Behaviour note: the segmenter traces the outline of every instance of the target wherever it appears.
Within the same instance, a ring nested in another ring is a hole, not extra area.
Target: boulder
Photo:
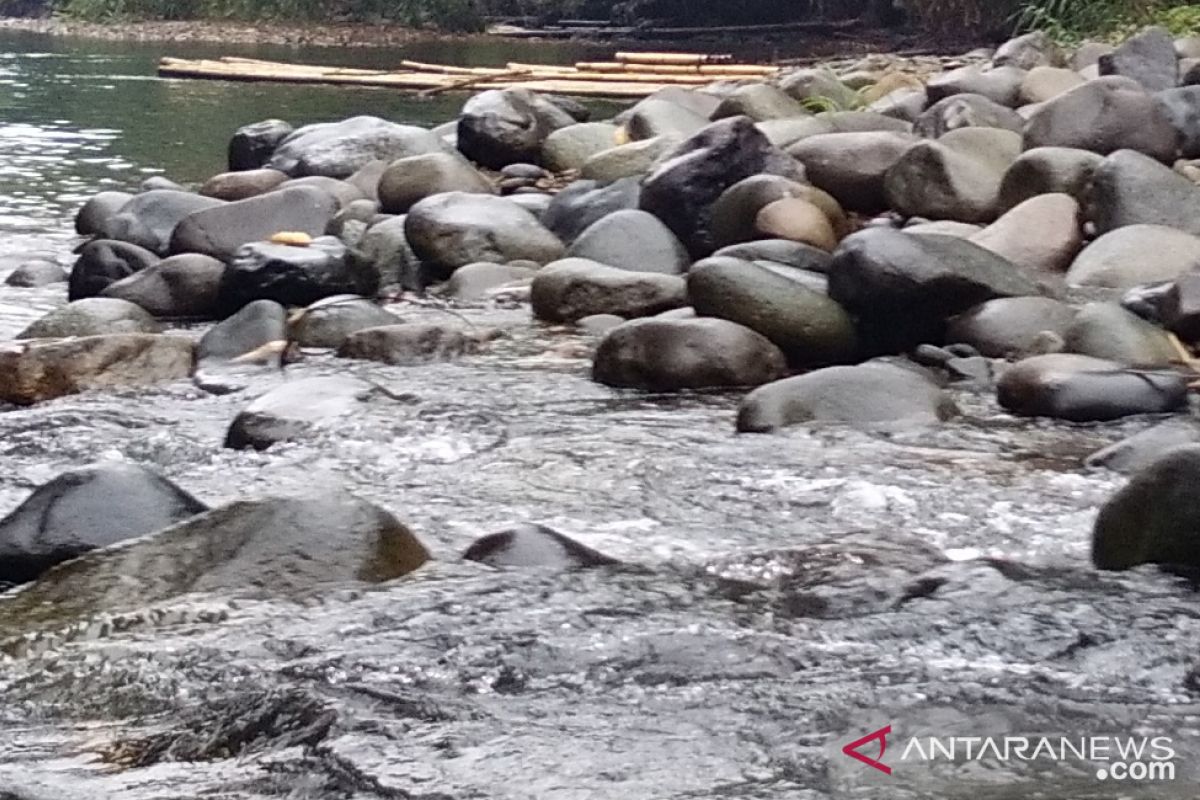
[[[1052,39],[1043,31],[1035,31],[1008,40],[998,47],[992,57],[992,64],[998,67],[1011,66],[1027,70],[1043,66],[1054,66],[1060,62],[1061,54]]]
[[[1099,60],[1101,56],[1111,53],[1115,50],[1115,45],[1105,42],[1085,41],[1079,45],[1069,59],[1069,67],[1080,72],[1091,69],[1095,71],[1095,77],[1099,77]]]
[[[640,176],[648,173],[662,156],[678,145],[679,140],[671,136],[659,136],[653,138],[630,142],[597,152],[587,158],[580,168],[580,174],[583,179],[607,183],[631,176]]]
[[[754,390],[741,402],[737,416],[737,431],[761,433],[807,423],[840,423],[867,427],[904,425],[909,426],[933,425],[956,414],[956,410],[951,400],[928,374],[916,366],[884,362],[870,362],[856,366],[831,367],[771,383]]]
[[[630,321],[615,327],[601,341],[595,354],[592,377],[595,381],[617,387],[664,391],[761,385],[786,375],[786,361],[781,351],[763,336],[745,327],[723,319],[702,318],[679,320],[651,318]]]
[[[186,192],[169,190],[154,190],[137,195],[123,206],[119,212],[106,220],[103,232],[103,238],[129,242],[161,256],[168,255],[172,236],[176,227],[183,219],[196,212],[224,205],[225,201]]]
[[[685,273],[692,262],[686,250],[676,237],[658,218],[644,211],[629,209],[615,212],[598,220],[582,232],[567,251],[567,256],[587,259],[611,266],[636,271],[675,274]]]
[[[1043,297],[1014,297],[990,300],[948,320],[945,341],[950,344],[960,343],[969,345],[982,355],[991,358],[1019,358],[1034,354],[1038,351],[1044,332],[1049,332],[1060,338],[1064,338],[1075,317],[1076,309],[1057,300]]]
[[[320,176],[345,180],[374,160],[393,161],[411,156],[442,152],[446,149],[438,137],[426,129],[409,125],[401,125],[371,116],[358,116],[339,122],[314,124],[302,127],[280,142],[266,166],[282,171],[293,177]]]
[[[522,89],[486,90],[470,98],[462,109],[458,123],[457,148],[469,159],[488,168],[499,169],[509,164],[524,162],[536,162],[540,157],[543,144],[553,131],[575,124],[574,118],[553,103],[538,94]]]
[[[758,121],[804,117],[810,115],[804,105],[782,89],[767,83],[752,83],[736,88],[722,98],[720,104],[710,117],[714,120],[743,116]]]
[[[203,335],[196,347],[196,367],[194,381],[203,388],[214,393],[223,394],[245,388],[247,379],[259,374],[269,374],[281,369],[283,355],[287,345],[287,312],[282,306],[272,300],[259,300],[247,304],[235,314],[214,326]]]
[[[200,254],[190,253],[167,258],[106,287],[100,296],[132,302],[156,317],[213,319],[217,312],[221,285],[226,265],[215,258]]]
[[[1126,78],[1105,78],[1088,82],[1044,104],[1033,113],[1024,129],[1025,150],[1050,146],[1082,149],[1105,155],[1124,149],[1135,150],[1160,161],[1173,159],[1177,147],[1175,130],[1156,98]]]
[[[901,87],[881,96],[869,104],[864,110],[906,123],[911,127],[925,111],[927,103],[927,97],[923,86],[907,88]]]
[[[95,236],[102,235],[108,220],[119,212],[127,203],[133,199],[134,195],[125,192],[113,191],[105,191],[92,196],[80,209],[75,218],[75,231],[82,236]]]
[[[1163,329],[1139,317],[1115,303],[1089,303],[1079,310],[1071,324],[1063,335],[1065,352],[1081,354],[1138,367],[1166,367],[1178,360],[1179,355]]]
[[[1011,132],[991,129],[954,131],[939,141],[925,141],[912,145],[884,175],[884,191],[890,206],[904,215],[969,222],[990,222],[998,216],[1000,187],[1005,173],[1020,153],[1020,138]]]
[[[856,133],[833,133],[807,137],[788,148],[788,153],[803,164],[808,180],[815,186],[830,194],[845,208],[866,213],[878,212],[887,206],[883,180],[887,172],[916,141],[911,135],[896,132],[877,131]]]
[[[240,501],[207,512],[138,540],[116,547],[91,552],[55,570],[13,596],[8,607],[21,618],[35,623],[60,623],[63,618],[89,618],[101,611],[108,613],[135,612],[170,599],[190,594],[205,597],[227,597],[238,595],[306,600],[327,588],[387,582],[412,572],[428,560],[429,553],[411,531],[386,510],[339,490],[320,488],[301,497],[283,497]]]
[[[348,258],[346,246],[331,237],[320,237],[307,246],[296,246],[268,243],[249,244],[239,250],[226,271],[221,288],[220,307],[223,314],[233,314],[246,304],[255,300],[270,299],[286,306],[306,306],[322,298],[342,294],[373,296],[378,288],[379,274]]]
[[[1168,420],[1106,447],[1085,458],[1085,465],[1092,468],[1104,468],[1127,474],[1141,471],[1162,457],[1168,452],[1182,446],[1200,444],[1200,425],[1192,418]]]
[[[1153,93],[1178,86],[1178,58],[1173,37],[1164,27],[1150,27],[1119,44],[1113,52],[1100,56],[1098,63],[1101,75],[1126,77],[1135,81]]]
[[[1101,236],[1085,248],[1073,262],[1066,276],[1067,283],[1074,286],[1092,286],[1116,289],[1128,289],[1141,284],[1171,280],[1200,267],[1200,237],[1161,225],[1134,224],[1118,228]],[[1146,258],[1151,252],[1154,258]]]
[[[821,273],[827,272],[832,259],[831,255],[827,252],[803,243],[777,239],[764,239],[729,246],[715,252],[713,258],[728,257],[753,262],[768,262],[773,265],[791,267],[798,271]]]
[[[1056,193],[1038,195],[1012,208],[991,225],[970,237],[972,242],[1001,256],[1020,267],[1035,272],[1059,274],[1067,270],[1083,247],[1083,234],[1080,223],[1081,209],[1079,203],[1069,194]]]
[[[374,361],[392,365],[410,366],[438,361],[448,361],[473,352],[478,348],[478,339],[457,326],[432,323],[406,323],[388,325],[359,330],[348,336],[338,349],[338,357]]]
[[[1200,86],[1186,86],[1159,92],[1156,97],[1162,113],[1175,131],[1178,156],[1187,159],[1200,158]]]
[[[656,170],[644,180],[640,198],[640,208],[657,216],[678,236],[694,259],[702,257],[716,249],[710,233],[712,207],[724,191],[747,177],[766,173],[791,178],[802,178],[802,168],[794,159],[771,145],[747,117],[732,117],[712,124],[677,147]]]
[[[463,266],[457,269],[446,284],[446,294],[460,303],[475,303],[485,299],[490,291],[507,285],[531,281],[538,270],[509,263],[505,265],[486,262],[480,262]]]
[[[37,259],[22,263],[6,277],[4,283],[9,286],[20,288],[36,288],[66,282],[69,274],[59,265],[53,261]]]
[[[569,125],[554,131],[548,135],[542,145],[540,162],[549,169],[558,172],[581,169],[588,159],[619,144],[618,134],[620,129],[616,125],[606,122],[594,122]]]
[[[917,235],[930,235],[951,236],[968,239],[980,233],[985,229],[982,225],[946,220],[930,221],[918,221],[923,218],[913,218],[901,229],[906,233]]]
[[[1095,169],[1088,201],[1085,208],[1087,219],[1093,222],[1097,234],[1101,235],[1122,227],[1141,224],[1164,225],[1200,236],[1200,189],[1175,171],[1137,152],[1123,150],[1112,154]]]
[[[687,305],[687,291],[684,279],[678,276],[625,270],[578,258],[570,258],[555,262],[539,270],[533,279],[531,297],[534,316],[539,319],[555,322],[572,322],[592,314],[609,313],[628,318],[650,316],[663,311]]]
[[[563,242],[570,244],[587,228],[603,217],[620,210],[637,208],[641,191],[640,180],[636,177],[628,177],[603,186],[594,180],[575,181],[554,196],[541,219],[542,224]]]
[[[498,568],[535,568],[565,570],[592,568],[615,565],[618,561],[585,546],[546,526],[528,523],[524,523],[486,535],[475,541],[463,554],[463,559]]]
[[[193,364],[193,344],[184,337],[137,333],[121,333],[108,335],[86,336],[57,340],[18,341],[0,347],[0,400],[19,405],[27,405],[87,390],[155,383],[189,377]]]
[[[400,323],[401,319],[366,298],[353,295],[335,295],[318,300],[293,317],[289,326],[289,339],[302,347],[319,348],[338,348],[353,334],[361,330]]]
[[[841,81],[835,72],[827,67],[817,67],[788,70],[781,75],[778,82],[781,89],[793,98],[799,101],[816,100],[820,99],[831,103],[837,107],[854,107],[859,101],[856,92]]]
[[[926,86],[928,101],[932,104],[955,95],[971,94],[985,97],[994,103],[1012,108],[1021,104],[1021,89],[1027,74],[1027,70],[1012,66],[1002,66],[986,69],[980,65],[970,65],[945,72],[930,79]]]
[[[160,530],[208,510],[205,505],[157,472],[139,465],[118,462],[96,464],[66,471],[38,488],[0,522],[0,582],[23,583],[35,579],[52,567],[90,551]]]
[[[735,322],[761,334],[778,346],[793,364],[803,365],[837,363],[852,359],[857,351],[855,328],[849,316],[839,304],[786,274],[791,270],[772,270],[740,259],[712,257],[696,263],[689,272],[687,283],[689,301],[698,315],[716,317]]]
[[[781,199],[800,198],[818,206],[833,226],[836,237],[842,237],[848,230],[849,224],[840,205],[824,191],[777,175],[756,175],[738,182],[723,193],[712,206],[709,236],[715,246],[722,247],[754,240],[762,236],[756,226],[759,212],[768,205]]]
[[[1001,184],[999,201],[1001,210],[1007,211],[1027,200],[1042,194],[1068,194],[1080,203],[1084,202],[1094,171],[1103,160],[1102,156],[1087,150],[1059,147],[1041,147],[1024,151],[1007,170]]]
[[[1200,341],[1200,272],[1193,270],[1182,275],[1168,286],[1160,311],[1160,320],[1165,327],[1186,342],[1193,343]]]
[[[386,215],[381,215],[378,201],[361,199],[349,204],[333,216],[325,230],[325,234],[337,237],[349,246],[358,246],[369,227],[380,219],[391,219]]]
[[[637,141],[663,137],[677,140],[692,136],[709,124],[709,113],[704,113],[676,102],[651,96],[639,102],[631,108],[629,112],[618,117],[631,140]],[[720,101],[714,99],[713,111]]]
[[[469,163],[459,156],[449,153],[432,153],[397,160],[391,163],[383,173],[378,184],[378,195],[383,212],[391,214],[402,214],[408,212],[413,205],[430,196],[447,192],[494,194],[495,190],[491,183]]]
[[[335,213],[356,201],[370,198],[365,196],[363,191],[347,180],[343,180],[322,176],[309,176],[298,178],[293,178],[280,185],[278,190],[297,189],[317,190],[324,194],[333,204]],[[373,160],[371,164],[382,163]]]
[[[241,127],[234,134],[228,146],[228,166],[231,171],[255,170],[264,167],[271,159],[278,145],[292,134],[294,130],[290,124],[282,120],[272,119]]]
[[[356,191],[364,199],[379,201],[379,187],[385,173],[393,162],[380,159],[372,159],[343,181],[341,182]],[[400,161],[405,159],[396,159]]]
[[[19,339],[58,338],[124,333],[157,333],[162,329],[150,313],[132,302],[116,298],[98,297],[71,302],[48,313],[28,326],[14,338]]]
[[[397,216],[372,224],[367,230],[351,255],[355,263],[378,275],[380,287],[399,286],[407,290],[420,291],[438,279],[433,270],[425,268],[409,243],[405,230],[407,223],[406,216]]]
[[[159,261],[159,256],[141,247],[124,242],[109,240],[96,240],[86,244],[80,249],[78,258],[72,268],[68,284],[68,299],[74,301],[98,295],[110,284],[127,277]]]
[[[1033,105],[1048,102],[1085,83],[1085,79],[1077,72],[1071,69],[1040,66],[1028,72],[1024,77],[1019,90],[1019,99],[1021,104]]]
[[[563,243],[540,223],[533,214],[503,198],[485,195],[451,192],[427,198],[414,205],[406,216],[405,232],[407,239],[419,259],[448,275],[464,264],[486,261],[502,263],[523,258],[544,265],[562,257],[565,251]]]
[[[1184,407],[1187,402],[1187,378],[1180,373],[1169,371],[1151,372],[1131,369],[1115,362],[1077,354],[1053,353],[1024,359],[1005,371],[998,384],[998,398],[1002,407],[1017,415],[1049,417],[1076,422],[1105,421],[1140,414],[1166,413]]]
[[[803,198],[784,198],[773,202],[761,208],[755,218],[754,228],[759,235],[766,238],[790,240],[813,246],[831,252],[837,245],[838,237],[832,224],[819,207]]]
[[[829,296],[856,317],[860,334],[882,351],[906,351],[917,344],[941,342],[944,320],[992,298],[1039,295],[1035,282],[1008,261],[983,248],[959,238],[933,235],[918,236],[888,229],[867,229],[844,240],[835,255],[829,271]]]
[[[913,129],[921,137],[936,139],[950,131],[966,127],[997,128],[1017,132],[1021,131],[1025,123],[1021,116],[1009,107],[996,103],[984,96],[975,94],[957,94],[936,102],[923,112],[914,124]]]
[[[1123,570],[1149,563],[1194,569],[1200,566],[1200,506],[1196,501],[1194,486],[1200,475],[1200,445],[1187,445],[1172,449],[1137,472],[1129,483],[1112,497],[1101,509],[1093,528],[1092,559],[1097,568],[1105,570]]]
[[[343,376],[303,378],[286,382],[270,390],[252,402],[236,416],[227,433],[224,443],[225,448],[266,450],[274,444],[302,439],[345,418],[359,413],[364,401],[379,390],[365,381]]]
[[[264,194],[276,188],[288,180],[288,176],[284,173],[274,169],[261,168],[244,171],[236,171],[219,174],[209,178],[201,187],[198,193],[202,195],[232,202]]]

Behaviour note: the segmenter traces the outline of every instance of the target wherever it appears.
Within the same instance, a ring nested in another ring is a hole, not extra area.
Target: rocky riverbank
[[[0,426],[13,453],[100,455],[71,436],[78,423],[116,429],[145,464],[105,458],[42,479],[0,524],[0,581],[21,586],[0,598],[0,720],[20,735],[0,747],[0,789],[34,799],[85,782],[87,797],[134,789],[141,798],[238,791],[243,796],[471,797],[502,778],[523,798],[538,746],[574,774],[533,779],[537,796],[872,797],[877,789],[827,744],[897,713],[914,726],[990,724],[1000,733],[1151,724],[1196,747],[1193,588],[1154,567],[1192,574],[1200,562],[1193,486],[1200,473],[1200,427],[1191,412],[1200,238],[1200,45],[1152,28],[1114,48],[1091,44],[1069,54],[1036,33],[956,64],[888,59],[786,72],[776,80],[665,90],[603,121],[569,98],[490,90],[466,99],[458,119],[431,130],[366,116],[321,125],[270,119],[232,133],[228,170],[192,187],[162,179],[92,197],[74,219],[80,242],[69,271],[45,259],[14,265],[4,291],[58,291],[66,301],[0,347]],[[891,797],[1038,795],[1098,798],[1090,770],[1047,774],[1017,763],[1007,783],[948,770],[901,777]],[[239,491],[202,492],[151,467],[176,447],[202,480],[231,470]],[[581,537],[527,522],[551,497],[593,524]],[[662,525],[697,549],[668,564],[644,542]],[[1194,782],[1190,758],[1174,787],[1127,787],[1131,797],[1188,797]],[[985,555],[1032,550],[1031,538],[1053,540],[1051,565]],[[281,451],[291,457],[285,476],[255,481],[256,469]],[[463,536],[445,533],[460,508],[471,523]],[[739,552],[705,551],[701,531]],[[370,486],[365,498],[336,488],[344,480]],[[1020,432],[1017,453],[996,431]]]

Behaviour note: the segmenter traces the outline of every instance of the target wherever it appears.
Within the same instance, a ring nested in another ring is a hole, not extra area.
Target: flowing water
[[[735,395],[650,396],[610,390],[587,379],[584,337],[530,324],[527,308],[459,310],[458,314],[508,333],[485,353],[451,364],[405,369],[312,356],[288,368],[288,375],[357,374],[418,401],[316,438],[258,453],[221,450],[224,430],[247,396],[211,396],[188,383],[76,396],[0,414],[0,513],[63,469],[109,458],[151,464],[210,504],[339,484],[393,511],[425,540],[437,560],[409,578],[371,590],[349,589],[302,603],[249,597],[191,597],[150,610],[30,631],[0,615],[0,641],[27,635],[20,653],[0,660],[0,798],[510,798],[517,800],[772,798],[1170,799],[1197,796],[1200,605],[1186,581],[1148,569],[1120,575],[1095,573],[1087,558],[1095,509],[1122,483],[1116,475],[1079,466],[1086,453],[1150,423],[1078,426],[1014,420],[1000,413],[988,392],[957,391],[964,416],[936,430],[878,433],[824,427],[772,436],[734,435]],[[152,173],[192,182],[221,169],[224,143],[237,125],[272,115],[300,123],[367,113],[419,124],[452,117],[461,98],[416,102],[383,91],[160,81],[151,76],[158,54],[200,55],[202,48],[77,43],[8,35],[0,46],[0,275],[34,255],[70,263],[70,215],[84,197],[106,187],[130,187]],[[908,736],[1168,736],[1178,752],[1175,781],[1113,782],[1096,777],[1103,761],[964,759],[922,765],[900,757]],[[456,560],[477,535],[522,521],[544,522],[624,562],[624,566],[581,572],[494,570]],[[473,50],[443,44],[407,49],[402,57],[496,63],[599,55],[572,45]],[[34,290],[0,287],[0,337],[7,338],[65,297],[60,286]],[[887,776],[841,754],[841,746],[891,723]],[[240,54],[385,65],[397,52],[260,50]],[[191,760],[173,760],[164,744],[187,740]],[[412,319],[443,312],[397,308]]]

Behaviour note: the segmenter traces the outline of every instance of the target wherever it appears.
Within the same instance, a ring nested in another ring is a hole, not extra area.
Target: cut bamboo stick
[[[725,54],[662,53],[652,52],[618,52],[615,56],[615,61],[638,64],[681,65],[697,65],[716,64],[732,61],[732,56]]]
[[[637,64],[621,62],[579,62],[574,65],[578,71],[665,74],[710,75],[717,77],[750,77],[774,75],[779,71],[778,67],[762,65],[697,65]]]

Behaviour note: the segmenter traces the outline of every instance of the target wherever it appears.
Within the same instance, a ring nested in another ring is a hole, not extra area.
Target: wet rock
[[[738,259],[713,257],[694,264],[688,275],[688,296],[697,314],[725,319],[745,326],[765,336],[780,348],[793,363],[806,365],[836,363],[853,358],[857,348],[854,324],[843,308],[823,294],[786,275],[786,271],[776,271]]]
[[[358,116],[338,122],[308,125],[297,130],[281,142],[266,165],[295,177],[320,176],[345,180],[374,160],[392,161],[412,156],[444,151],[444,146],[435,134],[423,128],[393,123],[376,117]]]
[[[392,162],[381,159],[373,159],[360,168],[348,178],[341,182],[358,193],[362,199],[379,201],[379,187],[383,176]],[[343,203],[343,208],[347,207]],[[297,179],[301,181],[306,179]]]
[[[546,568],[560,570],[592,568],[618,564],[618,561],[587,547],[548,527],[539,524],[525,523],[486,535],[475,541],[463,554],[463,559],[499,568]]]
[[[331,237],[319,237],[306,247],[266,243],[249,244],[240,249],[227,269],[222,283],[220,305],[223,314],[232,314],[248,303],[260,299],[270,299],[287,306],[306,306],[325,297],[342,294],[373,296],[378,288],[379,276],[374,270],[364,267],[348,257],[345,245]]]
[[[162,175],[153,175],[143,180],[139,186],[139,193],[161,190],[185,192],[189,191],[182,184]]]
[[[407,290],[420,291],[436,280],[433,270],[424,268],[409,243],[406,233],[406,217],[398,216],[371,225],[351,255],[356,263],[378,275],[380,287],[399,286]]]
[[[488,168],[499,169],[509,164],[523,162],[536,162],[540,157],[542,145],[553,131],[573,125],[576,121],[568,113],[540,95],[522,89],[486,90],[470,98],[465,104],[459,117],[457,147],[469,159]]]
[[[1020,138],[1012,132],[990,129],[955,130],[939,141],[921,142],[911,147],[887,172],[884,179],[884,190],[890,206],[904,215],[971,222],[989,222],[998,216],[1000,187],[1005,173],[1020,154]]]
[[[638,141],[660,137],[667,137],[677,140],[692,136],[709,124],[709,115],[668,100],[651,97],[637,103],[628,114],[619,117],[632,140]]]
[[[676,319],[651,318],[630,321],[615,327],[600,341],[593,364],[592,380],[611,386],[661,391],[760,385],[786,376],[786,361],[782,352],[765,337],[748,328],[727,320],[710,318]]]
[[[82,236],[94,236],[101,235],[108,220],[119,212],[135,196],[126,192],[106,191],[92,196],[81,208],[75,218],[75,231]]]
[[[917,235],[930,235],[951,236],[959,238],[969,239],[983,231],[984,227],[980,225],[949,220],[941,220],[929,222],[918,222],[919,218],[914,218],[901,229],[906,233]]]
[[[1200,474],[1200,446],[1189,445],[1176,448],[1137,472],[1129,483],[1108,501],[1101,510],[1093,530],[1092,559],[1097,568],[1105,570],[1123,570],[1150,563],[1193,568],[1200,566],[1200,509],[1195,498],[1194,485]]]
[[[1100,74],[1107,76],[1120,76],[1132,79],[1149,91],[1160,91],[1178,86],[1178,60],[1173,39],[1169,31],[1160,27],[1150,27],[1124,41],[1111,53],[1099,57]]]
[[[547,136],[541,148],[541,161],[548,169],[558,172],[581,169],[588,159],[619,144],[618,137],[619,128],[611,123],[603,122],[572,124],[554,131]]]
[[[1013,66],[1002,66],[986,69],[978,65],[969,65],[937,75],[930,79],[926,87],[929,102],[934,103],[955,95],[969,94],[982,96],[997,104],[1013,108],[1020,104],[1020,91],[1027,74],[1026,70]]]
[[[767,120],[756,124],[756,128],[764,135],[771,144],[785,150],[810,137],[838,132],[826,112],[816,116],[808,116],[789,119]]]
[[[222,173],[210,178],[200,187],[199,194],[227,201],[239,201],[267,193],[289,180],[285,173],[276,170],[261,168],[251,170]]]
[[[669,136],[659,136],[653,138],[631,142],[597,152],[591,156],[582,164],[580,174],[583,179],[605,183],[631,176],[645,175],[663,155],[678,145],[679,139]]]
[[[1075,317],[1075,309],[1059,301],[1043,297],[1015,297],[994,299],[981,304],[951,319],[947,326],[946,339],[947,343],[964,343],[970,345],[983,355],[992,358],[1007,358],[1022,357],[1034,354],[1039,346],[1039,337],[1045,330],[1063,338]]]
[[[994,128],[1020,132],[1025,124],[1021,116],[1009,107],[998,104],[983,96],[974,94],[961,94],[948,97],[933,104],[914,122],[914,132],[925,138],[936,139],[950,131],[966,127]]]
[[[756,121],[802,117],[810,115],[808,110],[789,93],[782,89],[767,83],[752,83],[736,88],[724,97],[710,118],[716,120],[740,116],[745,116]]]
[[[596,314],[577,320],[576,325],[583,333],[594,336],[603,336],[613,329],[625,323],[625,319],[619,316],[611,314]],[[672,312],[663,312],[667,315]]]
[[[918,236],[887,229],[870,229],[846,238],[835,254],[829,273],[829,296],[857,318],[860,335],[885,351],[904,352],[919,344],[940,342],[945,320],[984,301],[1000,297],[1039,295],[1038,287],[1013,264],[979,246],[959,238],[929,235]]]
[[[1048,102],[1085,83],[1085,79],[1077,72],[1070,69],[1042,66],[1031,70],[1024,78],[1020,87],[1019,98],[1022,104],[1037,104]]]
[[[579,235],[568,250],[568,257],[583,258],[612,266],[635,271],[669,274],[683,274],[692,262],[687,251],[671,231],[653,215],[635,208],[615,212],[595,222]]]
[[[467,332],[453,325],[430,323],[406,323],[374,327],[357,331],[347,337],[338,349],[338,357],[369,360],[387,364],[407,366],[455,359],[478,349],[478,340]]]
[[[1069,285],[1128,289],[1141,284],[1171,280],[1200,267],[1200,237],[1161,225],[1134,224],[1115,229],[1098,238],[1082,251],[1072,264],[1066,276]]]
[[[1192,159],[1200,157],[1200,86],[1186,86],[1157,93],[1156,98],[1164,115],[1175,131],[1178,149],[1177,154],[1183,158]]]
[[[1187,401],[1187,380],[1179,373],[1164,370],[1155,372],[1131,369],[1115,362],[1077,354],[1054,353],[1027,358],[1007,370],[998,382],[998,398],[1002,407],[1017,415],[1049,417],[1077,422],[1106,421],[1134,415],[1170,412],[1185,406]]]
[[[556,322],[571,322],[593,314],[610,313],[627,318],[646,316],[687,305],[687,291],[684,279],[678,276],[625,270],[578,258],[569,258],[548,265],[537,272],[532,283],[531,298],[534,316],[539,319]]]
[[[0,522],[0,582],[23,583],[34,579],[52,567],[89,551],[156,531],[208,510],[205,505],[158,473],[140,465],[113,462],[91,465],[67,471],[41,486]]]
[[[941,388],[920,368],[885,362],[871,362],[851,367],[830,367],[765,385],[751,392],[741,403],[737,417],[737,430],[743,432],[770,432],[781,428],[808,423],[841,423],[870,426],[911,425],[932,425],[953,415],[956,410]]]
[[[542,223],[562,241],[570,245],[585,229],[604,217],[621,210],[637,208],[641,189],[639,178],[630,176],[607,185],[601,185],[595,181],[575,181],[554,196],[541,219]]]
[[[1161,309],[1158,318],[1166,328],[1174,333],[1186,342],[1192,343],[1200,341],[1200,272],[1192,271],[1182,275],[1170,285],[1162,299]]]
[[[304,378],[283,383],[256,399],[237,415],[227,433],[224,443],[225,448],[264,450],[278,443],[301,439],[346,417],[359,413],[364,401],[378,390],[372,385],[354,378],[333,376]]]
[[[1148,467],[1169,451],[1182,446],[1200,444],[1200,427],[1194,419],[1172,419],[1108,446],[1087,457],[1084,465],[1094,468],[1104,468],[1123,473],[1133,473]]]
[[[48,313],[40,319],[32,323],[14,338],[18,339],[55,338],[122,333],[157,333],[161,328],[150,313],[132,302],[114,298],[88,298],[69,303]]]
[[[771,145],[747,117],[735,117],[714,123],[677,147],[656,170],[644,180],[640,200],[640,208],[653,214],[665,223],[686,246],[693,258],[703,257],[716,249],[711,233],[711,213],[713,205],[725,190],[747,177],[760,174],[775,174],[790,178],[802,178],[802,167],[794,159]]]
[[[453,192],[433,196],[413,205],[406,219],[405,234],[413,250],[420,259],[448,275],[464,264],[486,261],[501,263],[524,258],[544,265],[563,256],[565,250],[561,241],[541,224],[533,214],[505,199],[491,196]]]
[[[803,243],[776,239],[765,239],[728,246],[714,253],[713,258],[728,257],[754,262],[768,262],[810,272],[826,273],[833,257],[827,252]]]
[[[272,119],[244,126],[236,131],[228,146],[228,167],[232,171],[254,170],[265,166],[270,160],[279,144],[291,135],[294,130],[290,124],[282,120]]]
[[[831,222],[816,205],[802,198],[785,198],[773,202],[761,208],[755,218],[754,229],[762,237],[800,242],[830,252],[837,246],[838,238]]]
[[[96,240],[83,246],[71,271],[68,284],[68,299],[73,301],[99,295],[102,290],[110,284],[127,277],[159,261],[159,256],[145,249],[129,243],[109,240]]]
[[[181,317],[207,319],[214,318],[218,310],[220,290],[226,268],[224,263],[208,256],[194,253],[188,253],[167,258],[106,287],[100,296],[120,299],[134,303],[156,317]]]
[[[1115,303],[1091,303],[1081,308],[1064,335],[1065,351],[1141,367],[1168,366],[1180,357],[1162,329],[1142,319]]]
[[[970,240],[1021,267],[1036,272],[1058,274],[1066,271],[1083,247],[1083,234],[1079,221],[1081,210],[1076,200],[1069,195],[1059,193],[1036,196],[1012,208],[986,229],[971,236]]]
[[[386,582],[412,572],[428,561],[429,553],[411,531],[386,510],[341,491],[320,489],[304,497],[280,497],[236,502],[205,513],[121,547],[95,551],[57,569],[20,591],[12,600],[14,610],[31,620],[46,622],[52,607],[60,618],[143,609],[155,603],[186,594],[221,597],[234,594],[301,599],[331,586]]]
[[[168,255],[172,235],[177,225],[190,214],[223,205],[224,201],[186,192],[167,190],[154,190],[137,195],[104,223],[103,238],[122,241],[137,245],[161,256]]]
[[[1104,160],[1101,155],[1085,150],[1057,147],[1041,147],[1023,152],[1006,172],[1000,188],[1000,208],[1006,211],[1037,195],[1055,193],[1071,195],[1077,202],[1083,202],[1095,168]]]
[[[366,196],[363,191],[347,180],[343,180],[322,176],[308,176],[289,180],[279,186],[278,191],[294,189],[318,190],[334,204],[334,214],[357,200],[372,199]],[[382,162],[373,161],[369,164],[377,164]]]
[[[19,266],[5,278],[5,285],[21,288],[37,288],[67,281],[68,277],[67,271],[53,261],[43,260],[34,260],[23,263]]]
[[[206,332],[197,345],[195,381],[200,387],[220,395],[244,388],[249,378],[257,374],[268,374],[282,368],[282,359],[287,343],[287,313],[282,306],[272,300],[259,300],[250,303]]]
[[[190,375],[193,364],[193,344],[183,337],[137,333],[123,333],[107,335],[78,337],[59,340],[19,341],[0,347],[0,400],[19,405],[26,405],[87,390],[147,384],[184,378]]]
[[[864,132],[860,133],[834,133],[809,137],[788,148],[788,153],[803,163],[808,180],[815,186],[829,193],[845,208],[867,213],[876,212],[886,207],[884,177],[887,172],[916,141],[911,135],[892,132]]]
[[[995,66],[1012,66],[1022,69],[1031,70],[1040,66],[1053,66],[1060,61],[1061,56],[1056,45],[1044,31],[1036,31],[1011,39],[1002,44],[993,55],[992,62]]]
[[[479,262],[466,265],[456,270],[447,283],[447,294],[459,302],[477,302],[486,298],[489,291],[513,283],[532,280],[536,273],[535,269],[507,264],[498,264],[487,262]]]
[[[295,315],[290,325],[289,338],[302,347],[323,348],[338,348],[353,334],[361,330],[400,323],[401,319],[365,298],[352,295],[335,295],[317,301]]]
[[[361,244],[362,237],[370,226],[381,218],[379,205],[377,201],[366,199],[361,199],[352,202],[343,208],[331,219],[324,232],[325,234],[338,237],[349,245],[348,236],[354,238],[354,244]],[[361,235],[355,236],[351,233],[355,223],[362,223]],[[382,219],[389,219],[385,215]]]
[[[1105,78],[1088,82],[1044,104],[1030,118],[1024,130],[1024,147],[1028,149],[1050,146],[1076,148],[1104,154],[1126,149],[1134,150],[1158,160],[1170,160],[1176,151],[1176,132],[1154,97],[1126,78]]]
[[[470,164],[459,156],[448,153],[434,153],[401,159],[391,163],[381,177],[378,187],[378,194],[383,212],[394,214],[405,214],[414,204],[430,196],[447,192],[459,192],[485,194],[494,194],[495,190],[489,181]]]
[[[1089,201],[1086,205],[1086,217],[1093,222],[1098,235],[1126,226],[1142,224],[1164,225],[1200,236],[1200,189],[1180,174],[1148,157],[1129,150],[1121,150],[1107,157],[1094,171]]]
[[[799,198],[817,205],[832,224],[836,235],[843,236],[848,230],[849,226],[842,208],[834,199],[822,190],[776,175],[756,175],[738,182],[721,194],[712,207],[710,237],[715,247],[722,247],[752,241],[762,237],[756,228],[758,213],[768,205],[781,199]]]

